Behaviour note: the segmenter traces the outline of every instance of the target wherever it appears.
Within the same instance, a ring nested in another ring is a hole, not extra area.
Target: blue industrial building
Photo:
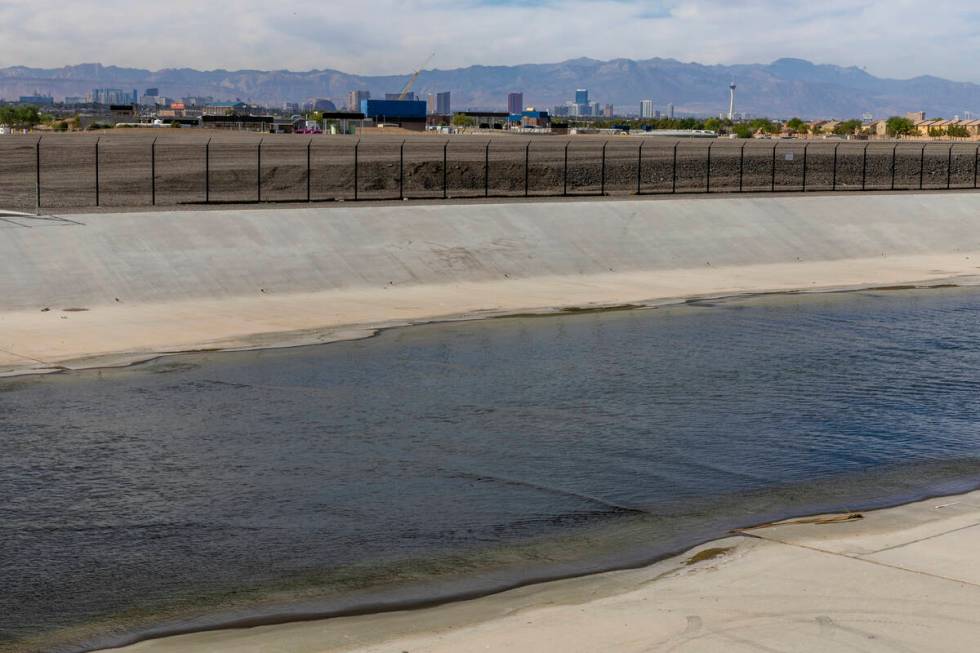
[[[550,127],[550,114],[546,111],[538,111],[530,108],[519,113],[509,115],[507,120],[513,127],[534,128],[543,128]]]
[[[361,101],[361,112],[368,118],[378,122],[411,122],[420,121],[425,122],[427,113],[427,105],[425,101],[409,100],[388,100],[366,99]]]

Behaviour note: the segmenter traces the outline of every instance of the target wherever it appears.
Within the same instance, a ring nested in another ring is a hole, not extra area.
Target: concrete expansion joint
[[[6,354],[10,356],[27,360],[41,364],[47,367],[62,367],[43,360],[29,356],[25,355],[9,350],[0,348],[0,353]]]
[[[737,531],[741,534],[770,542],[776,544],[807,550],[820,554],[831,556],[873,565],[880,567],[957,584],[974,587],[980,589],[980,583],[950,577],[887,563],[871,559],[863,556],[876,555],[878,551],[858,555],[836,552],[810,545],[773,538],[758,536],[747,532]],[[967,527],[954,529],[922,540],[933,539],[939,536],[977,526],[979,524],[973,524]],[[890,548],[895,549],[913,542],[909,542],[902,545]]]
[[[927,541],[953,533],[967,530],[976,527],[980,525],[980,521],[979,521],[963,526],[913,540],[875,550],[873,554],[900,549],[916,543]]]

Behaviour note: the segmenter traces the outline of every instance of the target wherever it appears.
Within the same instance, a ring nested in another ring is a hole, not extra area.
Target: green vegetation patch
[[[736,547],[713,547],[704,549],[693,555],[686,561],[686,565],[690,566],[702,562],[718,558],[732,551]]]

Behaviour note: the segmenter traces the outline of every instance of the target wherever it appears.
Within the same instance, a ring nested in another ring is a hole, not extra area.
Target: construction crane
[[[433,52],[419,67],[409,79],[407,83],[402,90],[399,97],[399,100],[405,100],[416,80],[424,68],[434,57],[435,53]]]

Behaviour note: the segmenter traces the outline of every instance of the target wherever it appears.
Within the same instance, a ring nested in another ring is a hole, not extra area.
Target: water
[[[814,511],[877,506],[980,484],[980,345],[976,336],[980,289],[948,289],[765,297],[647,310],[436,325],[390,331],[370,340],[288,350],[186,356],[123,369],[0,381],[0,650],[67,650],[234,621],[285,619],[404,604],[496,589],[535,580],[645,562],[758,521]]]

